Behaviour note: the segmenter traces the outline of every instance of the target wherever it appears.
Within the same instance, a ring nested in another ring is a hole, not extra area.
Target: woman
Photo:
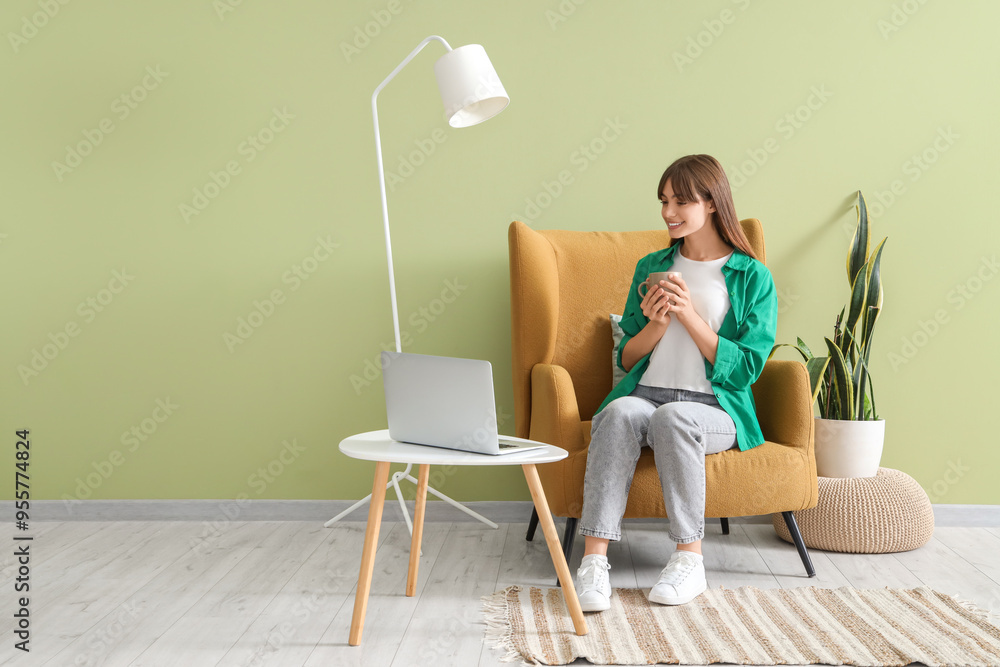
[[[648,596],[651,601],[663,604],[685,604],[707,588],[701,548],[704,531],[705,491],[705,456],[738,447],[742,451],[763,443],[750,386],[759,376],[775,339],[777,308],[775,287],[769,270],[754,256],[737,217],[728,180],[719,162],[709,155],[690,155],[674,161],[661,176],[657,192],[671,239],[669,246],[638,261],[621,324],[624,334],[616,362],[628,374],[608,395],[594,416],[587,463],[580,531],[585,537],[585,554],[578,572],[577,591],[584,611],[600,611],[610,607],[609,565],[606,555],[609,541],[621,538],[621,522],[636,465],[643,446],[652,447],[669,520],[668,534],[677,545]],[[681,273],[650,288],[642,298],[637,289],[650,273],[669,270]]]

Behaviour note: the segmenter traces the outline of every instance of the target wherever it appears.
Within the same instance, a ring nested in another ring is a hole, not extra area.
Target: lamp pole
[[[426,45],[435,40],[440,41],[449,52],[453,50],[445,39],[439,36],[433,35],[424,39],[410,53],[378,86],[373,93],[371,102],[376,148],[379,181],[388,268],[391,304],[392,308],[396,352],[402,352],[394,277],[385,180],[378,118],[377,97],[382,90]]]

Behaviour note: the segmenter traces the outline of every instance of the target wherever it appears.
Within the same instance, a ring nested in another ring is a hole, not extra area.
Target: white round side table
[[[349,645],[358,646],[361,641],[386,491],[390,463],[418,464],[419,468],[415,515],[413,525],[406,595],[411,597],[415,594],[430,465],[479,466],[520,465],[524,473],[575,629],[578,635],[587,635],[587,628],[573,582],[536,468],[537,464],[554,462],[566,458],[568,454],[566,450],[550,445],[531,451],[493,456],[399,442],[390,438],[387,429],[350,436],[339,443],[339,450],[352,458],[377,462],[376,466],[349,640]],[[538,445],[546,444],[504,435],[504,439]]]

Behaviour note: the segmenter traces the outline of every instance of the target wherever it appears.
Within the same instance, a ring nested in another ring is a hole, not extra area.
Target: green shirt
[[[717,333],[719,338],[715,365],[704,359],[706,376],[721,407],[733,418],[737,431],[737,445],[743,451],[761,445],[764,440],[756,415],[751,386],[759,377],[775,341],[777,321],[777,298],[773,279],[768,269],[759,261],[735,249],[721,269],[730,299],[730,307]],[[649,321],[642,313],[637,287],[650,273],[668,270],[674,262],[674,254],[683,243],[675,243],[669,247],[644,256],[637,264],[621,323],[624,334],[618,350],[617,365],[623,369],[621,356],[627,342],[642,330]],[[633,391],[649,364],[650,353],[641,358],[603,401],[597,413],[614,399],[628,395]],[[684,326],[673,321],[671,326]]]

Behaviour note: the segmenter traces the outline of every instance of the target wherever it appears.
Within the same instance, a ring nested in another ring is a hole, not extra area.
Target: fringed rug
[[[996,616],[970,602],[923,587],[904,589],[817,588],[761,589],[750,587],[709,589],[688,604],[670,607],[649,602],[643,589],[614,589],[609,611],[585,614],[589,634],[576,636],[561,589],[513,586],[482,598],[487,624],[486,640],[505,651],[503,662],[521,661],[525,664],[565,665],[581,657],[595,664],[666,664],[703,665],[725,663],[757,665],[814,664],[870,666],[904,666],[918,661],[930,666],[972,666],[995,667],[1000,665],[1000,628]]]

